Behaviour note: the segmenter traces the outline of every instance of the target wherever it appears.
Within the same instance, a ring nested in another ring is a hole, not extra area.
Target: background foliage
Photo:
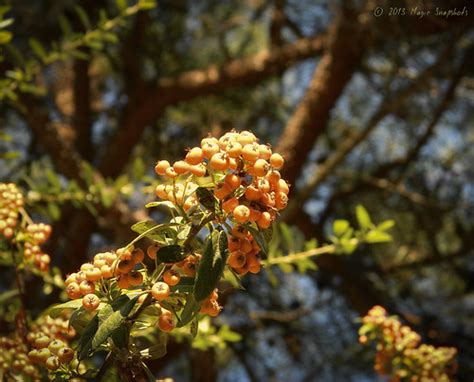
[[[459,349],[459,380],[471,380],[474,370],[472,306],[473,302],[474,191],[473,184],[473,21],[474,13],[464,1],[423,2],[423,8],[433,13],[421,19],[408,12],[419,3],[411,1],[234,1],[160,1],[157,7],[143,0],[136,5],[122,1],[39,1],[25,0],[0,9],[0,120],[0,180],[17,182],[27,191],[27,207],[41,220],[54,222],[48,252],[63,275],[74,270],[97,251],[125,244],[130,238],[130,226],[150,213],[138,207],[151,200],[152,167],[157,158],[182,158],[182,147],[193,147],[209,131],[219,134],[232,128],[250,129],[277,148],[288,160],[284,177],[293,184],[291,202],[279,228],[283,244],[278,250],[283,254],[309,249],[304,243],[314,238],[321,243],[331,231],[337,218],[346,217],[355,226],[354,206],[364,204],[375,222],[394,219],[393,243],[359,248],[352,256],[321,255],[311,264],[297,264],[297,269],[281,268],[244,279],[245,290],[225,293],[225,312],[208,327],[219,349],[202,340],[194,348],[178,340],[169,345],[167,356],[152,367],[157,374],[196,381],[319,380],[374,380],[372,353],[358,345],[356,319],[377,303],[384,306],[419,332],[428,344],[454,346]],[[34,277],[28,281],[29,305],[38,312],[56,298],[54,287],[43,291]],[[461,9],[467,6],[467,15],[452,17],[434,16],[434,8]],[[7,289],[12,281],[6,267],[1,269],[1,289]],[[406,7],[406,15],[389,16],[390,7]],[[218,346],[226,336],[231,340],[222,352]],[[385,10],[381,17],[372,16],[377,5]],[[157,210],[152,217],[159,221],[167,215]],[[337,230],[342,232],[346,224],[339,221]]]

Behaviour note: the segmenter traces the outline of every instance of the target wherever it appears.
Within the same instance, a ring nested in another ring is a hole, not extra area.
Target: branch
[[[139,98],[131,100],[122,117],[119,129],[109,144],[99,168],[102,174],[113,177],[117,176],[128,162],[133,148],[139,140],[145,128],[160,116],[166,107],[201,96],[209,95],[221,92],[234,87],[254,85],[269,77],[282,72],[296,62],[316,55],[324,49],[325,39],[324,35],[311,38],[303,38],[293,43],[284,45],[280,48],[263,51],[251,57],[235,60],[221,67],[213,65],[205,69],[188,71],[176,77],[160,79],[155,86],[150,86]]]
[[[324,163],[317,168],[305,185],[291,200],[283,215],[283,219],[290,222],[296,215],[299,209],[310,196],[314,189],[326,179],[331,173],[357,145],[364,141],[370,134],[386,116],[398,110],[408,98],[418,91],[423,86],[428,82],[431,77],[440,67],[445,61],[447,56],[446,52],[443,52],[437,62],[423,71],[419,76],[416,81],[404,87],[383,102],[368,122],[365,128],[352,134],[344,140],[336,151],[332,153]]]
[[[328,46],[314,72],[313,77],[305,94],[285,127],[276,150],[284,156],[286,162],[283,176],[291,183],[294,183],[299,175],[309,153],[318,137],[325,128],[330,116],[330,112],[357,68],[368,45],[368,32],[363,24],[358,24],[353,21],[356,17],[352,14],[339,14],[330,26],[328,34],[329,38]]]

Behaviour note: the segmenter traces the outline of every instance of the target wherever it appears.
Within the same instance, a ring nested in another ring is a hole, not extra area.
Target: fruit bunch
[[[51,233],[51,226],[42,223],[36,224],[31,221],[22,208],[24,204],[23,196],[15,184],[11,183],[8,184],[0,183],[0,233],[8,240],[11,245],[17,245],[19,252],[23,251],[23,263],[27,266],[32,266],[45,273],[49,268],[50,260],[50,256],[42,251],[40,245],[47,241]],[[24,216],[27,217],[21,220]]]
[[[258,256],[260,249],[244,225],[254,223],[261,229],[268,229],[278,212],[286,207],[288,200],[289,186],[278,171],[284,166],[284,159],[279,153],[273,153],[269,145],[260,144],[254,134],[248,131],[237,132],[231,131],[219,138],[209,137],[202,139],[200,146],[189,149],[184,159],[171,164],[165,160],[160,160],[155,167],[155,172],[170,182],[158,184],[155,190],[156,195],[161,199],[171,202],[187,211],[200,204],[195,190],[201,185],[211,191],[218,203],[218,211],[222,220],[229,221],[233,228],[229,234],[229,264],[238,274],[243,275],[248,272],[257,273],[260,269],[260,262]]]
[[[14,183],[0,183],[0,232],[5,238],[10,239],[13,237],[15,229],[18,223],[19,210],[24,204],[23,196]]]
[[[437,348],[431,345],[420,344],[421,339],[419,335],[407,326],[401,324],[396,316],[388,316],[386,310],[380,306],[374,306],[363,319],[363,325],[359,332],[359,341],[363,344],[375,341],[377,350],[374,369],[381,375],[389,375],[392,382],[444,382],[452,381],[451,377],[455,370],[456,366],[455,360],[456,348],[441,347]]]
[[[75,356],[75,351],[64,342],[58,339],[52,338],[44,334],[40,334],[32,341],[33,349],[27,354],[30,361],[38,365],[43,366],[52,371],[57,370],[62,365],[67,365],[71,363]]]
[[[28,348],[27,344],[23,342],[21,338],[15,334],[9,337],[0,337],[0,375],[3,375],[4,380],[13,381],[30,381],[39,382],[42,380],[40,371],[30,360],[28,356]]]

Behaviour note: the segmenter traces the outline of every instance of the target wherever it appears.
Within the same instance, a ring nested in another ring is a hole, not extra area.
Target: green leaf
[[[200,308],[200,304],[196,301],[193,294],[190,294],[182,311],[180,319],[177,325],[177,327],[182,327],[189,323],[194,317],[197,312],[198,312]]]
[[[395,221],[393,220],[387,220],[383,222],[376,227],[378,231],[385,231],[391,228],[395,225]]]
[[[55,221],[59,219],[61,215],[61,211],[59,207],[56,203],[48,203],[48,212],[51,218],[51,219]]]
[[[58,21],[61,29],[63,33],[66,37],[72,34],[73,32],[71,25],[66,16],[62,14],[60,14],[58,18]]]
[[[338,220],[335,220],[333,224],[333,230],[334,234],[338,237],[342,236],[349,228],[350,226],[348,221],[344,220]]]
[[[246,227],[260,248],[261,250],[265,255],[268,254],[268,246],[264,236],[262,232],[258,230],[251,226]]]
[[[0,31],[0,44],[6,44],[10,42],[13,37],[13,35],[11,32],[7,31]]]
[[[93,318],[81,334],[80,339],[78,345],[77,356],[79,360],[82,360],[88,356],[92,348],[92,343],[98,329],[99,325],[99,320],[97,315],[93,317]]]
[[[181,261],[186,257],[186,255],[183,247],[178,245],[168,245],[170,246],[165,246],[160,248],[157,253],[157,258],[160,262],[169,263],[173,263]]]
[[[112,333],[124,323],[125,318],[120,311],[115,311],[102,323],[100,325],[92,340],[91,347],[94,350],[98,348],[102,343],[106,341],[108,337],[110,337]]]
[[[156,224],[154,221],[147,220],[136,223],[130,228],[136,232],[140,234],[137,238],[135,238],[133,242],[137,241],[144,237],[147,237],[155,241],[163,241],[164,237],[162,232],[166,232],[172,234],[173,232],[171,227],[179,224],[175,223],[161,224]]]
[[[166,336],[162,336],[157,344],[153,345],[150,347],[146,349],[140,351],[141,356],[148,359],[157,359],[163,357],[166,353]]]
[[[154,201],[156,202],[151,202],[145,205],[146,208],[150,208],[154,207],[165,206],[173,210],[177,209],[176,208],[174,204],[172,202],[168,201]]]
[[[14,20],[15,19],[10,18],[8,19],[7,19],[0,21],[0,29],[3,29],[8,27],[9,26],[13,24]]]
[[[88,16],[85,10],[81,6],[77,5],[74,8],[81,22],[86,30],[88,30],[92,29],[92,28],[89,17]]]
[[[216,199],[213,194],[210,190],[204,187],[198,187],[196,190],[196,194],[199,201],[205,208],[213,212],[215,211],[216,201]]]
[[[363,229],[367,229],[372,228],[373,224],[367,211],[363,206],[359,204],[359,205],[356,206],[356,216],[359,226]]]
[[[378,243],[391,241],[392,239],[391,235],[387,233],[373,230],[367,233],[364,238],[367,243]]]
[[[30,38],[29,40],[29,44],[35,54],[42,60],[44,60],[47,55],[47,54],[43,46],[40,41],[34,38]]]
[[[52,306],[47,312],[50,316],[50,317],[54,319],[60,316],[63,311],[67,309],[72,309],[74,310],[82,306],[82,299],[78,299],[72,300],[64,303]]]
[[[228,253],[227,240],[227,236],[224,231],[214,231],[206,240],[204,246],[204,250],[197,273],[194,289],[194,298],[199,302],[208,297],[215,288],[222,275],[227,259]]]

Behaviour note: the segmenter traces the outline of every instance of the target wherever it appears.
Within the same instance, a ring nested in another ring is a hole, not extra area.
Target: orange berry
[[[254,186],[248,186],[245,191],[245,196],[247,200],[252,201],[256,201],[260,199],[262,195],[262,193],[259,189]]]
[[[229,186],[225,183],[223,185],[218,188],[214,190],[214,194],[217,199],[220,200],[221,200],[228,196],[232,191]]]
[[[238,163],[236,159],[234,158],[229,158],[229,170],[236,171],[238,167]]]
[[[68,275],[64,283],[65,283],[66,287],[67,286],[73,282],[76,282],[76,273],[70,273],[72,274]]]
[[[92,282],[100,280],[102,276],[100,269],[96,268],[94,268],[90,270],[85,271],[87,280]]]
[[[240,239],[246,239],[247,231],[244,226],[239,225],[234,227],[233,227],[231,232],[232,236],[233,236]]]
[[[282,192],[287,195],[288,195],[289,191],[289,186],[285,180],[281,179],[279,179],[278,184],[276,188],[277,191]]]
[[[82,295],[85,295],[94,293],[95,289],[95,286],[93,282],[87,281],[82,281],[79,285],[80,290]]]
[[[118,261],[117,269],[120,273],[124,274],[129,272],[133,269],[134,265],[134,264],[131,259],[122,259]]]
[[[100,268],[101,272],[103,278],[111,278],[113,275],[113,271],[112,267],[108,265],[105,265]]]
[[[258,145],[248,144],[247,144],[243,147],[242,152],[242,157],[247,161],[251,163],[253,163],[259,158],[259,154]]]
[[[151,290],[152,295],[157,301],[163,300],[169,297],[170,293],[170,288],[168,284],[164,282],[158,282],[153,285],[153,286]]]
[[[256,264],[249,265],[248,268],[249,272],[255,274],[260,272],[261,268],[261,264],[259,263],[254,263]]]
[[[246,254],[252,251],[252,246],[250,241],[248,240],[242,240],[241,243],[240,251],[245,254]]]
[[[189,258],[189,257],[183,262],[183,266],[182,268],[185,275],[189,277],[193,277],[195,275],[197,266],[196,261],[194,258]]]
[[[259,258],[255,252],[251,252],[247,254],[247,263],[249,266],[250,267],[261,264]]]
[[[207,311],[207,314],[212,317],[216,317],[221,311],[222,309],[220,305],[214,300],[210,300],[210,307]]]
[[[260,144],[258,147],[260,155],[259,154],[259,158],[266,160],[269,160],[272,154],[271,146],[267,145]]]
[[[245,264],[245,265],[239,268],[235,268],[234,270],[241,276],[243,276],[249,272],[249,268],[248,264]]]
[[[219,145],[222,150],[225,150],[228,145],[233,142],[235,142],[236,138],[240,135],[238,133],[230,132],[229,132],[225,134],[219,139]]]
[[[158,328],[164,332],[168,332],[172,331],[175,327],[176,325],[175,320],[171,312],[167,310],[163,309],[162,308],[162,312],[158,320]]]
[[[203,159],[203,152],[201,148],[199,147],[193,147],[186,155],[185,160],[188,164],[193,165],[197,165],[201,163]]]
[[[155,171],[157,175],[165,175],[165,171],[170,167],[170,163],[166,160],[159,160],[155,167]]]
[[[243,148],[241,144],[237,142],[232,142],[228,144],[225,149],[230,158],[238,158],[242,154],[242,150]]]
[[[252,133],[248,131],[242,131],[238,136],[236,139],[242,146],[245,146],[247,144],[251,144],[257,141],[257,140],[256,136]]]
[[[266,176],[265,177],[269,182],[274,189],[278,187],[279,181],[281,178],[281,176],[279,172],[275,170],[271,170],[273,171],[268,172]]]
[[[253,167],[254,176],[255,175],[261,177],[265,176],[269,168],[269,166],[266,160],[264,159],[257,159],[254,164]]]
[[[209,159],[215,154],[219,153],[220,149],[219,145],[216,143],[211,142],[207,142],[202,146],[202,150],[204,158]]]
[[[118,287],[122,289],[126,289],[130,287],[130,284],[128,280],[128,275],[126,274],[121,274],[117,276],[117,283]]]
[[[244,223],[248,221],[250,215],[250,211],[248,207],[243,205],[240,205],[233,209],[233,216],[236,221],[240,223]]]
[[[261,214],[261,212],[253,208],[250,208],[250,212],[249,221],[251,222],[255,222],[260,218]]]
[[[137,286],[142,284],[143,282],[143,276],[141,272],[135,271],[131,271],[131,272],[127,274],[127,279],[128,283],[132,286]]]
[[[288,198],[286,194],[283,192],[277,192],[275,196],[275,207],[279,210],[286,208],[288,202]]]
[[[164,273],[163,278],[164,282],[171,286],[178,284],[181,278],[180,274],[176,271],[171,269]]]
[[[177,177],[178,175],[178,174],[174,169],[173,167],[168,167],[165,171],[165,175],[169,178],[173,179]]]
[[[282,168],[284,164],[284,159],[281,155],[277,153],[273,153],[270,158],[270,163],[273,168],[277,169],[277,170]]]
[[[190,166],[190,172],[194,175],[200,177],[201,177],[205,176],[206,172],[206,168],[204,164],[201,163],[193,166]]]
[[[263,193],[259,202],[268,207],[273,207],[275,204],[275,199],[273,195],[273,193]]]
[[[257,224],[260,228],[265,229],[269,228],[271,224],[272,218],[271,220],[271,215],[267,211],[263,211],[259,219],[257,220]]]
[[[228,258],[228,264],[233,268],[240,268],[244,266],[246,262],[246,255],[243,253],[239,251],[233,251],[235,252],[231,252]]]
[[[218,145],[219,143],[218,139],[214,137],[210,136],[207,137],[202,139],[201,142],[201,147],[208,143],[214,144]]]
[[[71,299],[76,299],[80,297],[81,295],[81,293],[79,285],[77,282],[71,282],[66,288],[66,292]]]
[[[167,197],[166,186],[162,184],[160,184],[155,188],[155,192],[156,196],[162,199],[165,199],[166,201]]]
[[[94,294],[88,294],[84,296],[82,300],[83,307],[87,310],[91,311],[97,309],[100,303],[100,300],[98,296]]]
[[[144,259],[144,253],[142,249],[138,248],[137,248],[133,250],[131,254],[131,259],[134,264],[142,263]]]
[[[61,363],[66,364],[70,363],[73,360],[74,356],[74,350],[68,347],[63,347],[60,349],[59,350],[57,355]]]
[[[229,252],[233,252],[239,250],[241,245],[240,242],[240,240],[236,237],[229,235],[227,236],[228,240],[228,248]]]
[[[188,163],[186,161],[180,160],[181,161],[177,161],[173,164],[173,168],[176,173],[180,175],[186,174],[188,173],[190,169],[188,168],[190,167]]]
[[[212,156],[209,162],[210,167],[215,170],[220,171],[224,171],[228,169],[229,165],[229,160],[226,154],[218,152]]]
[[[156,243],[154,243],[148,247],[147,250],[147,254],[150,259],[155,260],[157,256],[157,253],[160,248],[160,246]]]
[[[222,208],[226,213],[232,213],[232,212],[239,204],[239,202],[237,198],[233,197],[224,202],[223,201]]]
[[[90,263],[85,263],[81,265],[80,270],[80,271],[84,272],[94,269],[94,265]]]
[[[226,175],[224,179],[225,184],[226,184],[233,190],[237,189],[241,184],[241,178],[237,175],[229,173],[229,174]]]
[[[262,192],[267,192],[271,191],[271,185],[269,181],[265,179],[259,179],[257,182],[258,189]]]

